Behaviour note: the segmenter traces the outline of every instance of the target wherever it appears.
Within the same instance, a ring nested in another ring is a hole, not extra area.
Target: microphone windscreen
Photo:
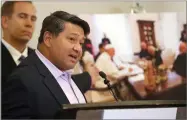
[[[102,78],[106,78],[106,74],[102,71],[100,71],[99,74]]]

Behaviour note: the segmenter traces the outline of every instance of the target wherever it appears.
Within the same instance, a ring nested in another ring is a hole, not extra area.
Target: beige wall
[[[34,2],[35,6],[36,4],[38,19],[36,25],[36,29],[32,39],[29,44],[31,46],[36,49],[37,41],[40,31],[42,22],[45,17],[51,13],[57,10],[63,10],[71,13],[78,14],[90,14],[109,13],[128,13],[130,12],[130,8],[133,3],[131,2],[66,2],[68,1],[64,2],[43,2],[39,1],[41,2]],[[185,2],[141,2],[140,4],[144,6],[147,11],[147,12],[152,13],[165,12],[171,12],[169,11],[176,12],[180,12],[178,19],[180,21],[185,21],[186,19],[186,6]],[[185,22],[180,22],[179,25],[180,26]]]

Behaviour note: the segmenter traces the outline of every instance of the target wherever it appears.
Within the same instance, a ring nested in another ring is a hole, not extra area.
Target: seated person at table
[[[106,75],[110,75],[114,74],[118,72],[118,69],[116,65],[114,64],[113,59],[113,58],[115,54],[115,50],[111,44],[109,44],[105,46],[105,52],[102,53],[98,58],[96,62],[96,67],[100,70],[106,73]]]
[[[88,52],[94,56],[93,47],[93,45],[90,39],[91,38],[86,37],[85,40],[85,41],[82,47],[84,47],[82,48],[88,51]]]
[[[92,56],[92,52],[90,48],[91,47],[87,47],[88,43],[87,45],[88,42],[84,43],[83,42],[82,49],[82,55],[79,61],[76,65],[73,70],[73,71],[72,75],[73,74],[83,73],[85,71],[89,72],[89,73],[93,80],[94,79],[95,81],[95,76],[96,76],[94,72],[94,75],[92,74],[93,73],[88,70],[91,70],[92,71],[93,65],[95,64],[93,54]],[[97,72],[97,73],[99,77],[99,71],[96,70],[95,72]]]
[[[113,61],[113,56],[114,58],[115,52],[114,47],[110,44],[109,44],[105,46],[105,52],[102,53],[98,58],[96,62],[96,66],[99,70],[104,72],[107,76],[108,80],[110,80],[111,85],[112,84],[122,80],[123,78],[136,69],[136,67],[131,67],[131,65],[126,65],[125,64],[124,69],[122,69],[118,68]],[[128,89],[126,85],[125,85],[118,90],[118,91],[122,96],[123,94],[123,100],[127,100],[132,98],[129,96],[132,96],[131,93]],[[96,82],[96,86],[97,84],[98,83],[100,82]]]
[[[180,41],[182,42],[186,42],[187,40],[187,27],[186,23],[183,27],[183,29],[181,33],[181,36]]]
[[[133,71],[132,67],[130,67],[134,65],[124,64],[119,66],[118,67],[115,63],[113,59],[114,55],[115,55],[115,51],[114,47],[110,44],[109,44],[105,46],[105,52],[102,53],[98,58],[95,64],[96,64],[96,67],[101,71],[105,72],[108,77],[108,79],[115,80],[119,78],[124,76]]]
[[[147,48],[147,44],[145,42],[141,42],[141,50],[139,54],[140,59],[141,58],[145,58],[149,57],[149,54]]]
[[[162,64],[163,64],[163,62],[161,56],[161,51],[156,49],[154,46],[148,46],[148,52],[150,55],[151,56],[147,59],[155,61],[154,62],[155,67],[157,67]]]
[[[83,73],[82,72],[84,71],[83,64],[83,60],[86,64],[87,61],[93,62],[91,63],[94,63],[93,48],[92,50],[93,47],[90,39],[86,38],[85,41],[82,46],[83,51],[82,54],[83,52],[81,59],[76,65],[73,70],[73,74]],[[83,59],[84,57],[84,61]]]
[[[186,56],[187,52],[187,46],[185,42],[181,42],[179,48],[180,53],[179,54],[176,59],[173,65],[173,70],[177,72],[176,73],[182,76],[182,77],[186,77],[186,60],[187,54]]]

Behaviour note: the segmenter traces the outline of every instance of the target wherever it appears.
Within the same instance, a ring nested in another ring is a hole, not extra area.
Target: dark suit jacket
[[[155,56],[151,56],[151,54],[148,58],[148,60],[152,60],[155,59],[155,64],[154,62],[155,67],[157,67],[162,64],[163,64],[163,61],[161,57],[161,50],[156,50],[155,52]]]
[[[4,88],[2,96],[2,117],[5,118],[53,118],[57,111],[60,110],[62,104],[69,104],[69,102],[65,94],[56,80],[47,68],[41,61],[38,57],[34,51],[33,53],[26,58],[18,67],[12,74],[7,81]],[[90,88],[91,84],[91,79],[88,73],[86,71],[85,73],[74,76],[72,76],[72,78],[82,93],[84,93]]]
[[[150,56],[150,55],[147,50],[141,50],[139,54],[139,57],[142,58],[146,58]]]
[[[186,59],[187,53],[182,53],[184,54],[179,54],[176,59],[173,66],[173,70],[175,70],[177,74],[182,75],[180,76],[186,77],[187,76],[186,73]]]
[[[2,86],[4,86],[4,84],[8,77],[16,67],[17,66],[10,53],[3,43],[1,41],[1,49],[2,61],[1,63],[2,67],[2,71],[1,69],[2,73],[1,71],[2,75],[1,79],[2,81]],[[34,51],[33,49],[29,48],[28,49],[28,55]]]

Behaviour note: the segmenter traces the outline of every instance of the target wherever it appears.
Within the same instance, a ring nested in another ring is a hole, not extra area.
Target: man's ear
[[[44,39],[44,43],[47,47],[51,47],[51,41],[53,36],[49,31],[45,31],[47,32],[44,32],[43,39]]]
[[[5,30],[8,26],[8,18],[9,20],[8,16],[1,16],[1,24],[2,28],[5,28]]]

